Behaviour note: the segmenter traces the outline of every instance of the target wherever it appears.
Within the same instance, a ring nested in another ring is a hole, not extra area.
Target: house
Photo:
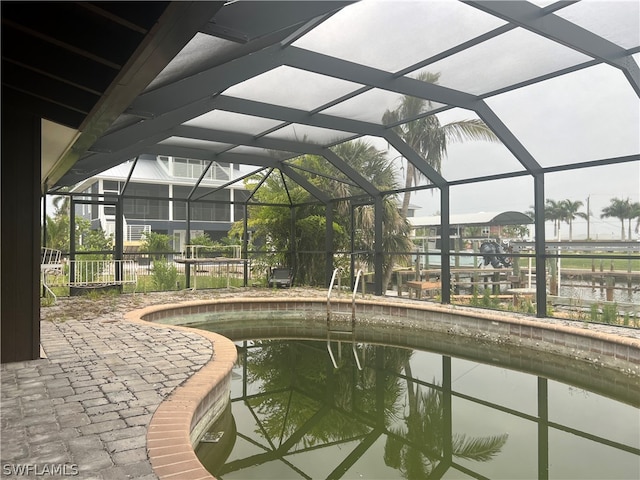
[[[174,251],[182,251],[186,242],[186,200],[209,162],[205,161],[161,155],[140,155],[134,166],[133,160],[118,165],[75,185],[71,192],[102,194],[107,202],[123,190],[124,246],[140,244],[145,232],[151,231],[168,235],[172,238]],[[229,163],[213,162],[192,196],[191,209],[191,237],[205,233],[215,240],[225,237],[233,223],[244,218],[244,207],[242,202],[248,198],[249,193],[240,182],[229,186],[240,167]],[[78,201],[75,211],[79,215],[90,220],[93,228],[101,228],[108,234],[115,234],[115,206],[107,204],[84,204]]]
[[[503,226],[531,225],[534,221],[527,215],[517,211],[506,211],[504,212],[480,212],[468,214],[452,214],[449,219],[451,250],[455,249],[454,242],[459,239],[478,240],[485,238],[503,238]],[[440,215],[434,216],[424,216],[408,218],[412,228],[411,236],[415,244],[421,247],[422,251],[437,250],[441,248],[440,238],[441,232],[441,220]]]

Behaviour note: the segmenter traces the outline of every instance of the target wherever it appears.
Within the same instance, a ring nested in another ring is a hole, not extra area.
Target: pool
[[[235,341],[241,355],[229,372],[232,403],[209,429],[215,441],[198,444],[196,453],[210,471],[222,478],[421,478],[429,472],[441,478],[613,478],[608,471],[620,478],[638,478],[640,458],[638,423],[640,396],[637,341],[505,315],[414,303],[407,306],[383,302],[359,302],[355,333],[331,334],[330,348],[338,367],[334,367],[327,349],[326,303],[316,298],[266,299],[237,298],[151,308],[141,316],[144,320],[214,331]],[[407,425],[421,405],[438,406],[422,429]],[[343,328],[349,323],[350,302],[331,302],[337,312],[333,326]],[[467,441],[471,446],[488,445],[488,452],[472,461],[458,450]],[[437,432],[440,439],[425,451],[420,434]],[[380,393],[389,382],[396,384],[395,394]],[[274,390],[271,380],[277,378],[284,383]],[[280,352],[280,362],[274,361],[274,352]],[[388,359],[404,358],[399,364]]]
[[[324,341],[295,339],[237,341],[239,355],[231,384],[231,408],[210,430],[217,442],[201,442],[195,450],[201,462],[219,479],[304,478],[389,479],[412,478],[487,478],[640,479],[640,426],[637,406],[569,384],[517,370],[426,351],[374,344],[356,344],[357,361],[350,341],[331,342],[338,369],[333,366]]]

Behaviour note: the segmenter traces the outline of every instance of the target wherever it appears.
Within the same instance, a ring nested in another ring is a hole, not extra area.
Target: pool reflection
[[[350,342],[332,342],[338,368],[334,368],[324,342],[307,340],[267,340],[237,342],[239,355],[232,383],[232,411],[210,429],[224,434],[218,443],[200,443],[196,452],[203,463],[217,478],[369,478],[639,478],[640,448],[637,408],[550,380],[498,367],[423,351],[379,345],[356,344],[362,370],[358,370]],[[619,421],[610,430],[606,421],[586,421],[596,415],[615,416]],[[553,413],[568,410],[573,412],[568,426]],[[576,395],[591,398],[587,406],[576,400]],[[590,459],[581,458],[584,451],[590,452]]]

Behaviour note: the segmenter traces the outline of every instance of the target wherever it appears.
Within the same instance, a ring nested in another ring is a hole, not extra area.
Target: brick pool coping
[[[156,326],[197,333],[210,341],[213,349],[213,355],[209,361],[169,395],[158,407],[153,415],[147,431],[147,451],[153,470],[160,479],[191,480],[206,480],[216,479],[202,466],[195,453],[194,448],[207,425],[223,410],[227,402],[232,369],[237,357],[236,345],[224,336],[211,332],[186,327],[154,324]],[[178,305],[187,306],[195,302],[186,302],[179,304],[170,304],[143,308],[125,314],[125,319],[135,323],[150,324],[144,318],[153,312]]]
[[[147,435],[148,455],[155,473],[162,479],[216,479],[200,463],[194,449],[207,425],[212,422],[228,403],[231,371],[237,357],[235,344],[224,336],[196,328],[158,323],[157,321],[174,315],[198,313],[275,311],[326,312],[326,300],[320,297],[276,298],[258,297],[235,297],[157,305],[133,311],[125,315],[126,320],[197,333],[211,341],[213,349],[213,357],[159,405],[150,422]],[[389,316],[407,327],[447,332],[454,335],[471,336],[481,335],[487,339],[496,341],[515,340],[520,345],[588,360],[596,356],[600,364],[620,369],[632,375],[639,375],[636,367],[633,371],[627,367],[640,364],[640,339],[579,327],[546,322],[542,319],[531,319],[515,313],[491,312],[465,307],[417,302],[402,302],[387,300],[369,300],[357,299],[358,313]],[[332,312],[351,313],[351,299],[336,298],[331,301]],[[429,315],[429,323],[424,322]]]

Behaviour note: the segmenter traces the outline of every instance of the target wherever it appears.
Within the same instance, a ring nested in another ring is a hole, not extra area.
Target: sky
[[[487,102],[540,164],[545,167],[640,154],[640,103],[622,73],[613,67],[600,66],[581,71],[537,85],[527,87]],[[620,238],[620,221],[614,218],[601,218],[602,209],[610,204],[612,198],[630,199],[631,203],[640,201],[640,160],[628,163],[546,174],[545,179],[545,195],[547,199],[581,201],[584,205],[580,211],[586,213],[588,202],[591,213],[590,232],[592,238]],[[451,213],[472,213],[476,211],[530,210],[533,203],[533,182],[529,176],[452,188]],[[514,156],[501,144],[474,142],[449,144],[447,157],[443,162],[442,175],[449,180],[522,169]],[[440,205],[432,205],[434,198],[429,192],[414,196],[411,202],[423,208],[415,215],[434,215],[438,210]],[[477,118],[473,113],[457,109],[439,115],[442,124],[463,119]],[[577,219],[573,226],[573,238],[586,238],[587,220]],[[562,238],[569,238],[568,224],[560,227]]]
[[[609,65],[597,65],[505,93],[486,97],[485,102],[540,165],[547,167],[640,154],[640,101],[621,71]],[[348,6],[293,43],[293,47],[307,49],[392,72],[453,47],[502,25],[503,21],[460,2],[425,0],[420,2],[376,1],[373,10],[367,0]],[[464,51],[455,53],[424,68],[441,75],[437,84],[478,95],[563,68],[582,63],[590,57],[522,29],[514,29]],[[640,202],[640,160],[629,163],[547,174],[545,184],[546,199],[582,201],[584,213],[589,203],[591,238],[620,239],[620,221],[601,217],[601,212],[614,197]],[[360,86],[349,82],[283,66],[227,89],[224,93],[301,108],[313,108]],[[640,46],[639,1],[582,1],[559,10],[558,14],[626,48]],[[516,178],[451,187],[451,214],[513,210],[527,212],[533,207],[533,181],[528,175]],[[484,142],[449,143],[441,171],[446,180],[456,180],[523,170],[522,164],[501,144]],[[374,88],[365,94],[327,109],[323,113],[376,122],[385,110],[396,105],[402,96]],[[440,212],[439,196],[428,191],[413,193],[411,203],[417,206],[416,216],[430,216]],[[473,111],[455,108],[438,114],[442,124],[477,117]],[[573,228],[573,238],[586,238],[587,222],[577,218]],[[398,165],[399,182],[403,185],[403,163],[397,151],[389,148],[388,154]],[[388,149],[385,140],[368,138],[380,149]],[[293,86],[283,85],[281,73],[285,70]],[[568,225],[562,225],[561,238],[569,238]],[[536,5],[543,6],[553,2],[536,0]],[[632,57],[637,64],[640,60],[640,53]],[[547,229],[547,239],[553,234]]]
[[[640,101],[621,70],[608,65],[598,65],[488,98],[484,100],[539,164],[545,167],[640,154]],[[503,25],[501,20],[459,2],[429,0],[420,2],[375,1],[375,8],[368,8],[371,2],[364,1],[347,7],[296,42],[296,46],[393,72]],[[464,51],[455,53],[408,75],[414,77],[423,70],[440,74],[438,84],[473,94],[480,94],[590,60],[585,54],[522,29],[514,29]],[[615,197],[640,202],[640,161],[545,175],[546,199],[580,201],[584,203],[583,212],[590,210],[590,237],[602,239],[620,238],[620,221],[600,217],[601,211]],[[560,9],[556,14],[625,48],[637,47],[640,43],[640,2],[588,0]],[[533,207],[533,181],[528,176],[451,188],[451,214],[512,210],[527,211]],[[447,157],[443,160],[442,173],[447,181],[522,170],[521,163],[500,143],[468,142],[463,144],[449,144]],[[436,215],[440,209],[438,193],[427,192],[412,193],[412,203],[418,207],[417,216]],[[371,93],[360,107],[373,111],[388,108],[394,97]],[[474,112],[454,108],[438,115],[442,124],[463,119],[478,118]],[[572,233],[574,238],[586,238],[587,221],[576,219]],[[348,108],[337,105],[325,113],[348,113]],[[561,225],[561,238],[569,238],[568,225]],[[402,163],[397,159],[400,183],[404,186]],[[385,141],[371,140],[379,149],[389,148]],[[534,0],[541,8],[554,1]],[[399,154],[391,148],[388,158],[396,158]],[[359,113],[364,120],[376,121]],[[640,54],[632,57],[638,64]],[[547,239],[554,234],[548,229]]]
[[[608,65],[597,65],[506,93],[489,97],[485,101],[539,164],[545,167],[640,154],[640,101],[621,70]],[[477,94],[501,87],[504,83],[524,80],[558,68],[583,62],[588,57],[545,39],[533,39],[530,33],[513,31],[488,42],[430,65],[426,68],[441,75],[438,84]],[[581,211],[586,213],[588,203],[591,214],[589,225],[591,238],[620,239],[620,223],[617,219],[601,218],[601,211],[615,197],[640,202],[640,160],[628,163],[549,174],[545,176],[546,199],[580,201],[584,204]],[[478,32],[461,32],[452,26],[440,40],[435,33],[449,15],[467,13],[461,5],[444,7],[450,2],[439,2],[438,10],[430,10],[432,27],[428,33],[413,30],[414,22],[403,17],[401,12],[389,12],[390,18],[405,23],[394,31],[382,33],[374,38],[375,63],[381,68],[385,66],[384,58],[407,62],[414,59],[402,50],[411,50],[410,37],[428,52],[434,42],[441,48],[447,47],[441,41],[459,41]],[[451,188],[451,214],[510,210],[529,211],[533,204],[533,181],[528,176]],[[560,10],[559,14],[627,48],[640,44],[639,14],[640,4],[636,2],[604,2],[592,1]],[[449,143],[447,157],[443,160],[442,173],[447,181],[522,170],[520,163],[502,144],[483,142]],[[430,192],[412,193],[412,203],[419,208],[415,216],[436,215],[440,209],[438,195]],[[362,5],[349,7],[360,22],[346,34],[346,40],[366,38],[367,21],[374,21],[356,11]],[[438,115],[442,124],[465,119],[478,118],[474,112],[454,108]],[[575,219],[572,232],[574,238],[587,238],[587,220]],[[353,51],[343,44],[344,56],[355,61],[374,62],[362,51]],[[328,38],[336,26],[326,22],[323,33]],[[474,28],[495,28],[490,19],[487,24],[475,23]],[[568,225],[561,225],[561,238],[569,238]],[[332,48],[322,41],[322,50],[332,54]],[[387,148],[386,142],[374,142],[378,148]],[[397,48],[395,56],[385,41]],[[393,158],[399,154],[391,149],[388,157]],[[547,239],[554,234],[548,224]],[[310,39],[303,46],[314,47]],[[640,53],[632,57],[639,64]],[[401,176],[405,169],[398,167]],[[462,10],[448,12],[448,8]],[[343,42],[344,36],[336,35]]]

